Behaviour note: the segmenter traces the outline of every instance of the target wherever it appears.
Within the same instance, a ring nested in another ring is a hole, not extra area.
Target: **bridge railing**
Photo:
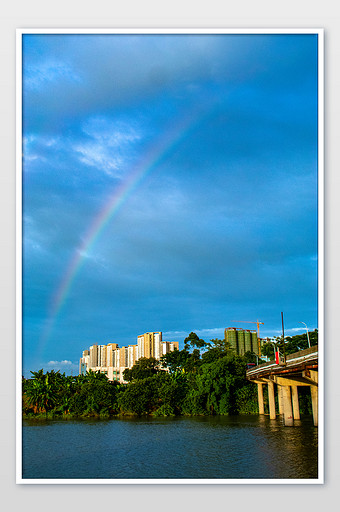
[[[316,345],[306,349],[290,354],[286,355],[286,362],[298,359],[303,359],[313,355],[314,354],[318,354],[318,345]],[[260,364],[248,370],[245,374],[250,375],[262,369],[273,367],[279,367],[274,358],[266,362]]]

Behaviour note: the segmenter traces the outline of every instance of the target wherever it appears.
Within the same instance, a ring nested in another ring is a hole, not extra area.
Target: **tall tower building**
[[[179,350],[179,342],[170,342],[170,351]]]
[[[119,350],[119,367],[128,367],[128,349],[127,347],[123,347],[117,350]]]
[[[138,355],[138,359],[142,357],[144,357],[144,335],[140,335],[137,337]]]
[[[143,357],[149,358],[152,357],[159,359],[161,354],[162,332],[150,332],[137,336],[138,352],[138,358]]]
[[[92,369],[93,368],[98,366],[98,346],[99,345],[95,344],[91,346],[90,347],[90,352],[89,365]]]
[[[130,369],[133,366],[138,358],[138,346],[136,345],[129,345],[127,351],[128,349],[128,365],[127,365]]]
[[[259,343],[257,333],[256,331],[252,331],[251,333],[252,341],[252,352],[253,352],[257,355],[259,355]]]
[[[106,367],[107,365],[107,346],[105,345],[101,345],[99,346],[100,350],[99,352],[100,358],[99,357],[100,364],[97,366]]]
[[[114,351],[118,348],[118,344],[116,343],[110,343],[106,345],[106,363],[107,367],[109,367],[114,366],[113,361]]]
[[[242,356],[247,352],[252,352],[258,355],[259,353],[259,340],[257,336],[257,332],[255,331],[241,329],[237,329],[233,327],[225,329],[225,340],[230,343],[230,347],[234,352],[236,354]]]
[[[252,350],[252,340],[251,331],[249,330],[245,330],[245,352],[251,352]]]
[[[238,348],[237,329],[233,327],[232,327],[225,329],[225,339],[229,344],[231,349],[237,354],[239,353]]]
[[[85,375],[87,372],[89,368],[90,355],[90,351],[89,350],[85,350],[86,351],[83,351],[81,359],[80,357],[79,368],[79,374],[81,375]]]

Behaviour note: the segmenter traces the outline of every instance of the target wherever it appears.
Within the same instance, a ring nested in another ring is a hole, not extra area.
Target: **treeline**
[[[298,351],[306,349],[309,347],[308,342],[307,335],[305,332],[304,334],[292,336],[293,337],[285,337],[284,347],[283,348],[282,336],[273,338],[274,341],[281,352],[285,351],[286,355],[294,353]],[[272,343],[265,343],[261,349],[262,355],[270,358],[270,359],[274,358],[274,347]],[[316,329],[308,333],[309,341],[311,346],[314,346],[318,344],[318,330]]]
[[[257,387],[245,378],[247,363],[257,358],[253,353],[247,353],[242,357],[234,354],[225,340],[215,339],[208,343],[201,339],[193,332],[184,341],[184,349],[171,352],[162,356],[161,360],[142,358],[138,360],[132,368],[124,371],[125,384],[109,381],[104,373],[90,371],[86,375],[70,376],[53,371],[44,373],[43,370],[32,372],[32,379],[23,379],[23,416],[64,417],[108,417],[123,414],[163,416],[186,415],[203,415],[254,414],[258,413]],[[309,412],[310,407],[307,396],[305,400],[301,400],[302,412]]]

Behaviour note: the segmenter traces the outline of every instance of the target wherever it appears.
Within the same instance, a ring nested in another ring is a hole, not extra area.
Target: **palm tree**
[[[27,398],[28,404],[33,407],[34,413],[40,412],[44,412],[46,413],[54,407],[57,401],[58,379],[60,382],[60,376],[59,371],[57,372],[52,371],[45,374],[42,369],[37,372],[30,371],[33,376],[28,385],[25,393]]]

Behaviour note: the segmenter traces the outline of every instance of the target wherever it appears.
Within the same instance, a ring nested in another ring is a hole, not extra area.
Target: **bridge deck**
[[[307,349],[286,356],[286,365],[279,365],[273,360],[263,363],[247,371],[246,376],[248,380],[255,380],[261,378],[267,378],[271,375],[283,375],[296,374],[303,371],[313,370],[317,370],[318,366],[318,346],[314,346]]]

